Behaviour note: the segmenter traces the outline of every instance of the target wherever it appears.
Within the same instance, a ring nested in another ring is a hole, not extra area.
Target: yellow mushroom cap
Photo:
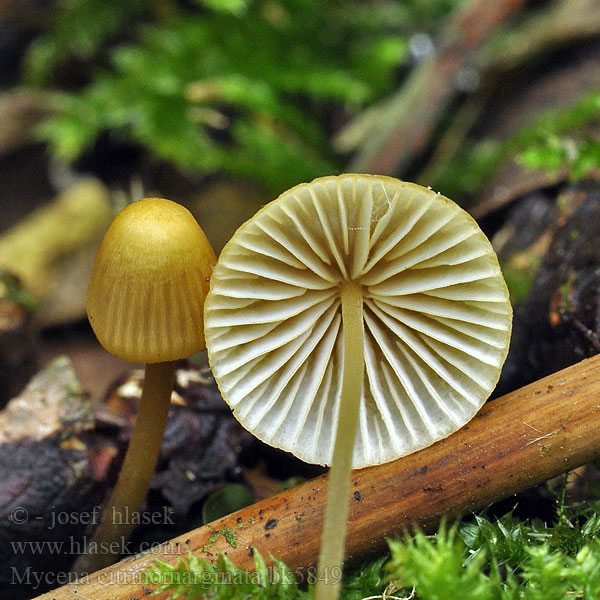
[[[97,254],[87,293],[87,312],[90,323],[101,345],[115,356],[131,362],[152,363],[170,361],[188,356],[204,348],[203,306],[216,257],[211,246],[199,225],[188,210],[175,202],[159,198],[148,198],[130,204],[116,216],[106,233]]]
[[[341,395],[344,354],[340,285],[352,281],[363,291],[365,368],[353,462],[354,469],[386,462],[423,448],[461,428],[478,410],[495,387],[509,346],[512,312],[505,283],[494,250],[473,219],[450,200],[424,187],[387,177],[351,174],[321,178],[286,191],[241,227],[224,248],[216,265],[205,307],[205,325],[209,361],[220,390],[241,423],[263,441],[286,450],[308,462],[331,464]]]

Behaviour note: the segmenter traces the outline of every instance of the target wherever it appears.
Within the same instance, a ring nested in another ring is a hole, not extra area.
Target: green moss
[[[416,598],[423,600],[439,600],[442,589],[449,599],[459,597],[464,600],[566,600],[570,598],[596,599],[600,594],[600,541],[597,537],[599,507],[596,503],[592,513],[578,520],[563,513],[554,527],[538,522],[522,522],[508,515],[496,521],[477,516],[474,523],[441,527],[435,536],[427,536],[419,532],[403,541],[390,543],[392,557],[388,565],[389,575],[400,587],[416,589]]]
[[[210,173],[218,170],[254,179],[275,192],[342,167],[328,140],[332,110],[345,115],[379,99],[394,90],[399,69],[408,67],[408,49],[411,32],[435,29],[457,0],[361,3],[311,0],[196,0],[202,9],[172,5],[167,11],[159,0],[136,0],[125,7],[118,1],[73,0],[59,4],[51,31],[32,45],[26,62],[29,82],[43,83],[68,60],[89,61],[92,80],[82,91],[54,96],[55,113],[40,128],[40,137],[49,143],[54,156],[74,161],[104,132],[146,148],[155,157],[172,163],[184,172]]]
[[[157,560],[153,568],[144,575],[146,584],[155,586],[154,594],[168,593],[169,598],[210,598],[214,600],[308,600],[310,593],[299,588],[292,572],[280,561],[274,560],[269,568],[259,552],[254,548],[254,570],[250,571],[237,567],[225,555],[220,555],[215,565],[190,553],[187,557],[179,559],[178,563],[174,565]]]
[[[219,536],[223,536],[229,545],[233,548],[237,548],[237,535],[234,530],[227,527],[222,527],[224,528],[214,531],[209,540],[209,544],[215,543]]]

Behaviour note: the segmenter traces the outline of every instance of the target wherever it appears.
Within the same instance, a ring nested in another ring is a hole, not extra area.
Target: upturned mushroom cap
[[[244,426],[265,442],[291,452],[307,462],[331,464],[343,370],[343,341],[339,290],[341,282],[358,281],[364,293],[365,373],[353,462],[355,468],[386,462],[424,447],[459,429],[477,412],[496,384],[508,349],[512,314],[508,293],[494,250],[473,219],[449,199],[420,186],[384,177],[351,174],[318,179],[287,191],[244,224],[225,247],[215,268],[205,307],[205,327],[209,360],[222,394]]]
[[[130,204],[117,215],[107,231],[97,254],[87,293],[87,310],[89,321],[101,345],[114,355],[131,362],[153,363],[171,361],[191,355],[205,347],[203,325],[203,306],[216,257],[206,237],[191,213],[183,206],[165,199],[148,198]]]

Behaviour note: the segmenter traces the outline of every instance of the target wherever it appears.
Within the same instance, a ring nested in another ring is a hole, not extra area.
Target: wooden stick
[[[475,418],[458,432],[426,449],[391,463],[353,472],[347,546],[348,558],[357,559],[386,548],[385,538],[399,534],[413,523],[425,528],[434,527],[443,515],[451,519],[480,508],[590,461],[600,456],[600,356],[595,356],[485,405]],[[142,597],[150,591],[141,582],[141,573],[151,566],[154,557],[172,563],[190,550],[212,560],[223,551],[239,566],[252,567],[252,547],[257,548],[266,558],[271,554],[283,560],[294,570],[313,566],[316,562],[328,479],[322,476],[241,510],[166,543],[160,551],[120,562],[78,582],[40,596],[40,600],[86,599],[103,600],[129,600]]]

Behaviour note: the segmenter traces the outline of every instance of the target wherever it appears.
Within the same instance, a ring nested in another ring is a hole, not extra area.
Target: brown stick
[[[600,356],[595,356],[487,404],[472,421],[455,434],[417,453],[384,465],[356,471],[352,481],[347,551],[349,558],[356,559],[385,548],[385,538],[396,535],[415,522],[426,529],[434,526],[442,516],[457,517],[590,461],[600,455]],[[266,557],[271,554],[285,561],[294,570],[316,563],[328,478],[322,476],[174,539],[161,547],[161,553],[148,554],[113,565],[79,582],[40,596],[40,600],[84,598],[99,600],[123,600],[142,597],[148,590],[140,581],[140,574],[150,566],[155,557],[172,563],[189,549],[211,560],[222,551],[240,566],[252,567],[252,547],[256,548]]]

